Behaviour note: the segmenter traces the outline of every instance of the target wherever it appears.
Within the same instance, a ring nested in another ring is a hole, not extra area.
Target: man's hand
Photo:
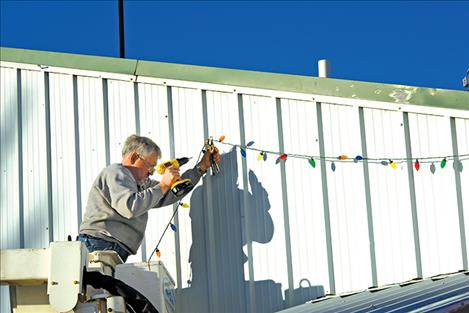
[[[179,169],[175,169],[172,165],[171,167],[167,168],[164,173],[159,185],[164,194],[165,193],[170,189],[173,184],[181,179]]]
[[[218,164],[220,164],[221,160],[221,156],[220,156],[218,148],[216,146],[212,146],[212,148],[206,151],[203,156],[199,164],[200,168],[204,171],[207,171],[209,167],[210,168],[212,164],[212,160]]]

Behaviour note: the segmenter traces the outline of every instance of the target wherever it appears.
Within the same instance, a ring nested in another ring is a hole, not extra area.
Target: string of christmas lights
[[[289,153],[285,153],[263,149],[253,147],[255,141],[250,141],[244,146],[223,141],[226,136],[222,136],[218,139],[213,141],[240,149],[241,156],[246,159],[247,155],[247,150],[250,150],[258,152],[257,159],[259,161],[267,161],[268,155],[272,155],[277,156],[275,163],[277,164],[290,158],[305,159],[314,169],[316,166],[316,161],[322,160],[320,161],[330,162],[332,171],[336,171],[336,162],[351,162],[356,163],[365,161],[372,164],[380,164],[384,166],[389,166],[394,169],[398,169],[398,164],[402,164],[411,161],[416,171],[420,170],[422,164],[430,164],[430,170],[433,175],[436,171],[436,167],[435,163],[439,164],[441,169],[445,168],[448,162],[449,161],[454,160],[453,167],[461,173],[463,169],[462,161],[469,160],[469,154],[437,156],[429,156],[408,158],[406,157],[364,157],[360,155],[356,155],[355,157],[350,157],[344,154],[336,156],[328,156],[308,155]]]
[[[420,170],[421,164],[430,163],[430,170],[433,175],[436,171],[436,167],[435,163],[439,164],[441,169],[444,169],[449,161],[454,160],[453,166],[455,170],[462,172],[463,168],[462,161],[469,160],[469,154],[438,156],[431,156],[414,158],[392,157],[393,158],[383,157],[379,158],[375,157],[365,157],[358,155],[352,158],[344,154],[337,156],[316,156],[288,153],[284,153],[257,148],[253,147],[255,141],[250,141],[244,146],[227,142],[224,142],[226,136],[222,135],[218,140],[213,139],[213,141],[239,149],[242,157],[247,159],[247,150],[258,151],[257,160],[266,162],[269,154],[277,156],[275,163],[285,162],[289,158],[306,159],[312,168],[316,168],[316,161],[322,160],[331,163],[330,168],[334,173],[337,167],[335,162],[351,162],[356,163],[366,161],[373,164],[380,164],[384,166],[389,166],[393,169],[398,169],[398,164],[407,163],[410,159],[416,171]],[[161,258],[161,253],[159,246],[168,228],[177,233],[177,227],[173,222],[174,217],[179,207],[189,208],[188,203],[179,202],[163,232],[156,246],[147,261],[149,269],[151,257],[156,253],[157,257]],[[201,155],[199,153],[199,160]]]

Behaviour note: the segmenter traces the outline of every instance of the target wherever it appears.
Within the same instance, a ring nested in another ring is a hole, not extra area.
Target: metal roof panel
[[[439,279],[426,279],[410,284],[397,284],[390,287],[376,291],[369,289],[355,294],[332,297],[328,297],[284,310],[280,312],[287,313],[309,313],[320,312],[322,313],[333,312],[409,312],[415,310],[422,312],[423,308],[433,309],[453,306],[456,304],[464,303],[469,307],[469,272],[465,272],[449,275],[445,278]]]

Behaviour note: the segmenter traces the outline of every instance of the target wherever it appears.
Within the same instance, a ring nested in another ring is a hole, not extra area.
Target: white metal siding
[[[248,182],[250,186],[241,186],[245,191],[250,190],[252,195],[249,199],[245,213],[246,225],[249,229],[247,243],[252,243],[252,254],[253,268],[254,292],[250,291],[251,297],[255,299],[257,308],[263,308],[270,304],[274,305],[278,300],[278,296],[283,294],[279,284],[284,287],[288,286],[288,275],[286,267],[287,261],[285,239],[283,197],[280,173],[280,167],[273,162],[275,157],[271,156],[270,162],[266,163],[257,161],[257,152],[247,151]],[[253,147],[259,147],[271,151],[279,151],[279,141],[276,103],[273,97],[243,96],[243,106],[246,143],[254,141]],[[245,265],[245,277],[248,272],[248,261]],[[272,219],[274,230],[269,224]]]
[[[431,164],[423,164],[422,170],[415,173],[416,195],[422,258],[422,268],[423,276],[427,277],[441,273],[451,272],[454,268],[462,268],[462,262],[456,197],[455,180],[451,162],[448,162],[447,168],[441,170],[439,161],[435,162],[436,171],[433,175],[429,169]],[[452,155],[450,121],[448,117],[443,117],[419,114],[409,114],[409,120],[411,132],[412,152],[415,156],[437,155]]]
[[[362,168],[354,163],[342,163],[336,162],[336,172],[331,169],[332,163],[327,163],[327,181],[328,185],[333,254],[334,254],[334,271],[337,290],[357,290],[366,288],[371,286],[371,274],[367,220]],[[322,104],[322,113],[324,129],[325,152],[326,156],[336,156],[345,155],[353,157],[361,150],[358,111],[356,107],[327,104]]]
[[[173,140],[172,144],[174,148],[174,157],[194,157],[182,169],[182,170],[196,166],[197,157],[203,145],[203,123],[201,97],[200,92],[194,89],[180,88],[172,88],[172,104],[173,112],[172,116],[174,128]],[[189,258],[189,248],[192,244],[191,231],[191,220],[189,216],[190,210],[180,208],[174,221],[178,228],[175,239],[179,240],[181,264],[180,265],[180,276],[174,277],[181,283],[181,287],[186,287],[190,274],[190,267],[187,261]],[[190,193],[183,201],[188,201],[191,197]]]
[[[122,159],[122,150],[125,139],[131,134],[136,134],[136,127],[134,95],[134,90],[133,83],[114,80],[108,80],[109,118],[109,133],[110,163],[119,163]]]
[[[407,168],[405,163],[401,163],[395,170],[390,167],[379,164],[369,164],[370,182],[370,188],[374,230],[374,236],[376,251],[377,273],[378,285],[383,285],[410,279],[417,276],[412,220]],[[364,109],[367,148],[368,156],[381,157],[406,156],[406,149],[404,131],[403,116],[401,112],[372,109]]]
[[[20,205],[19,174],[19,151],[18,142],[19,138],[18,129],[18,108],[17,69],[2,68],[0,70],[0,79],[1,83],[0,94],[0,114],[1,128],[0,135],[1,185],[0,189],[1,193],[0,197],[1,207],[0,232],[0,249],[6,249],[21,248],[20,236],[21,232],[20,225]],[[8,286],[1,286],[0,297],[0,312],[8,312],[10,305]]]
[[[20,222],[19,201],[20,197],[19,192],[19,167],[18,160],[19,156],[18,145],[18,127],[17,82],[16,69],[7,69],[1,68],[1,79],[2,83],[1,88],[1,150],[1,206],[2,210],[1,227],[1,248],[20,248]]]
[[[67,240],[67,235],[77,234],[78,230],[77,186],[75,148],[74,106],[73,87],[73,79],[72,75],[55,74],[51,73],[49,76],[50,100],[50,121],[51,149],[51,168],[52,191],[53,236],[54,241],[62,241]]]
[[[218,301],[212,305],[214,311],[244,311],[246,307],[246,281],[249,276],[244,273],[245,252],[243,249],[242,224],[244,220],[242,214],[242,194],[241,187],[237,184],[242,183],[242,178],[237,175],[242,166],[238,156],[238,151],[229,146],[219,145],[221,152],[225,154],[223,174],[206,179],[205,193],[207,209],[198,210],[196,206],[191,208],[190,216],[192,220],[192,231],[195,245],[191,247],[191,254],[193,281],[190,288],[197,287],[204,283],[215,281],[218,291],[213,286],[210,291],[214,291]],[[208,134],[213,135],[216,139],[223,135],[239,142],[240,138],[240,130],[237,94],[207,91],[206,95],[207,127]],[[216,273],[207,276],[207,282],[202,277],[203,273],[196,273],[200,263],[207,263],[206,267],[211,266],[216,267]],[[205,257],[200,254],[197,250],[201,245],[203,229],[211,229],[206,232],[205,238],[207,239]],[[199,223],[202,210],[206,211],[205,218],[205,224]],[[191,312],[190,306],[185,311]],[[215,249],[210,249],[211,244]]]
[[[22,135],[23,167],[22,171],[23,181],[24,217],[24,248],[46,248],[49,244],[49,227],[53,226],[49,220],[48,186],[46,141],[44,72],[25,70],[21,72],[21,83]]]
[[[469,192],[466,191],[469,190],[469,166],[467,161],[463,163],[465,166],[464,170],[460,173],[462,188],[463,211],[465,230],[466,246],[469,242]],[[457,139],[459,154],[469,154],[469,120],[459,119],[455,119],[456,127]],[[449,166],[453,166],[453,164],[448,164]]]
[[[80,163],[79,182],[78,182],[80,189],[79,202],[82,206],[77,209],[81,210],[81,216],[78,216],[81,222],[84,215],[88,194],[96,176],[106,165],[106,157],[105,122],[103,96],[103,83],[102,79],[89,77],[79,77],[77,79],[77,110],[78,128],[76,131],[79,138],[78,143],[74,140],[73,145],[78,146],[79,151],[78,158]]]
[[[320,168],[321,162],[317,157],[315,169],[309,164],[309,160],[303,159],[289,158],[286,164],[288,195],[288,203],[290,222],[290,230],[292,251],[294,288],[299,288],[301,279],[306,279],[315,286],[319,280],[326,291],[330,291],[328,272],[328,265],[323,203],[321,173]],[[316,103],[284,99],[282,103],[282,113],[283,125],[289,125],[283,128],[283,134],[286,152],[295,152],[302,155],[320,156],[319,150]]]
[[[300,280],[306,279],[313,285],[323,286],[326,292],[343,292],[412,279],[418,275],[417,252],[421,252],[423,277],[463,269],[460,227],[460,214],[466,227],[465,242],[469,243],[468,161],[460,174],[462,209],[458,208],[456,175],[451,160],[443,170],[437,161],[435,175],[430,172],[428,163],[421,159],[421,171],[409,171],[406,163],[399,163],[397,169],[379,164],[381,160],[368,162],[369,184],[367,188],[364,162],[341,162],[336,158],[342,154],[352,157],[362,154],[365,142],[368,157],[405,158],[409,146],[413,157],[453,155],[451,117],[387,110],[367,104],[317,103],[302,95],[293,95],[289,98],[277,98],[266,91],[250,90],[250,95],[228,91],[227,86],[203,86],[193,82],[172,82],[167,84],[157,79],[146,78],[145,82],[82,76],[83,72],[54,73],[1,67],[1,248],[46,247],[50,240],[64,240],[69,234],[75,237],[85,209],[89,190],[100,169],[111,163],[120,162],[122,146],[128,135],[136,133],[152,138],[163,150],[162,160],[185,156],[193,157],[183,170],[194,166],[206,136],[226,136],[226,144],[217,144],[223,154],[222,173],[216,176],[207,175],[183,201],[191,205],[189,209],[180,208],[173,222],[179,228],[176,233],[169,230],[159,247],[162,260],[178,285],[178,312],[202,311],[223,312],[272,312],[291,304],[295,297],[288,289],[300,291]],[[172,215],[174,206],[150,211],[144,245],[129,262],[148,258]],[[469,154],[469,120],[456,116],[454,120],[459,154]],[[276,164],[279,152],[316,157],[316,168],[311,167],[306,158],[290,157]],[[412,191],[409,184],[410,174],[414,174],[417,223],[412,220]],[[244,145],[254,141],[243,159],[239,148],[228,144]],[[266,161],[258,160],[259,152],[250,148],[268,151]],[[410,141],[406,140],[405,119],[409,115]],[[324,157],[335,158],[336,171],[332,171],[330,160],[324,162]],[[420,251],[416,250],[414,231],[417,226]],[[2,311],[9,294],[2,288]]]

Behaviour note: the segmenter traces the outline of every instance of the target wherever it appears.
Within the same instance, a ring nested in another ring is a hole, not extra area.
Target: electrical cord
[[[171,222],[178,211],[178,210],[182,203],[182,198],[178,203],[172,215],[163,232],[159,239],[158,243],[157,244],[150,255],[150,256],[147,261],[148,269],[151,270],[150,267],[150,262],[151,258],[154,254],[154,253],[158,251],[158,248],[167,230],[172,223]],[[202,149],[200,152],[196,162],[196,165],[200,162],[202,154],[203,152],[204,154],[204,148],[202,148]]]

